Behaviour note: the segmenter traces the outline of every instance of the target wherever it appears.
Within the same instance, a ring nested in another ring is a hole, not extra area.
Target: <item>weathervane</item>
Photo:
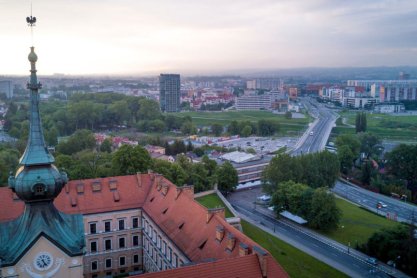
[[[36,17],[32,16],[32,2],[31,4],[31,15],[27,17],[26,16],[26,21],[29,27],[30,25],[31,29],[31,34],[32,44],[33,46],[33,27],[36,26],[36,19],[37,21]]]

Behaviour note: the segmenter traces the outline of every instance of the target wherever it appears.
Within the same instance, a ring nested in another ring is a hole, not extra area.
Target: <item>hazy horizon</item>
[[[302,1],[247,0],[233,1],[205,0],[196,2],[183,0],[176,1],[156,0],[149,3],[129,0],[117,1],[81,1],[45,0],[33,2],[33,15],[39,19],[35,29],[34,44],[39,57],[38,70],[41,75],[60,73],[72,75],[154,75],[160,72],[178,72],[184,74],[230,74],[234,72],[273,70],[277,69],[417,66],[417,27],[414,23],[417,10],[417,2],[401,0],[371,1]],[[31,44],[30,29],[24,21],[30,13],[30,1],[14,1],[0,0],[0,26],[1,54],[0,75],[26,75],[29,68],[27,57]]]

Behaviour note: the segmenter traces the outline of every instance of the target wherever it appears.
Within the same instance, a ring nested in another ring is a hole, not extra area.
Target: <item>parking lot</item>
[[[246,138],[241,138],[215,143],[219,146],[223,146],[227,148],[241,148],[242,150],[246,150],[253,147],[257,154],[266,154],[271,153],[285,147],[289,148],[293,148],[297,142],[297,138],[285,137],[276,139],[272,138],[258,137],[250,137]]]

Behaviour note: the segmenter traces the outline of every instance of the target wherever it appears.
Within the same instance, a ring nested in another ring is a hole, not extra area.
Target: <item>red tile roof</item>
[[[263,278],[259,265],[257,255],[253,254],[245,256],[231,259],[226,259],[217,261],[198,264],[179,268],[161,272],[149,273],[142,275],[134,276],[132,277],[155,278],[206,278],[210,278],[214,277],[219,278],[232,278],[236,277],[243,278]],[[267,276],[270,277],[287,277],[285,276],[280,276],[278,272],[276,276]]]
[[[95,179],[77,180],[69,182],[54,201],[55,205],[60,211],[71,214],[85,214],[106,212],[136,208],[141,208],[166,234],[184,253],[194,263],[199,263],[211,259],[221,260],[215,263],[203,264],[216,269],[217,263],[233,258],[241,260],[249,264],[250,259],[246,262],[239,254],[240,245],[247,246],[249,255],[243,256],[254,258],[254,247],[258,245],[224,220],[224,210],[208,210],[195,201],[192,187],[186,187],[178,188],[160,174],[139,174],[137,175],[123,176]],[[22,214],[24,209],[24,203],[18,200],[14,200],[12,191],[7,188],[0,188],[0,222],[12,220]],[[269,277],[287,277],[286,273],[275,261],[270,254],[266,252],[268,260],[268,271],[272,271]],[[216,239],[216,229],[222,229],[225,234],[221,240]],[[258,277],[256,276],[233,276],[214,276],[217,277]],[[256,269],[260,271],[259,263]],[[184,277],[197,277],[195,276],[180,276]],[[237,272],[237,267],[233,267]]]

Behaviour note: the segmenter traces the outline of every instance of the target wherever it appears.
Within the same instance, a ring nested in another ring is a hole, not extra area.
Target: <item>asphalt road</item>
[[[279,239],[280,238],[292,245],[343,272],[352,277],[389,277],[388,275],[368,263],[361,258],[354,255],[352,252],[348,253],[347,248],[339,248],[306,233],[301,229],[294,225],[289,225],[268,215],[260,208],[256,208],[253,203],[260,191],[259,189],[235,192],[228,197],[229,201],[238,212],[244,216],[251,219],[260,225],[272,229]]]
[[[334,193],[368,209],[382,215],[393,217],[398,221],[411,223],[414,214],[415,221],[417,221],[417,207],[413,205],[408,204],[402,201],[369,191],[341,180],[338,180],[332,190]],[[385,208],[383,207],[379,209],[376,208],[378,202],[382,202],[387,205]]]
[[[308,134],[305,139],[299,147],[292,151],[292,155],[296,155],[295,156],[304,154],[318,152],[324,149],[332,128],[337,118],[337,114],[325,107],[321,104],[313,100],[304,100],[303,103],[309,112],[313,117],[317,118],[317,123],[311,128],[306,131]]]

